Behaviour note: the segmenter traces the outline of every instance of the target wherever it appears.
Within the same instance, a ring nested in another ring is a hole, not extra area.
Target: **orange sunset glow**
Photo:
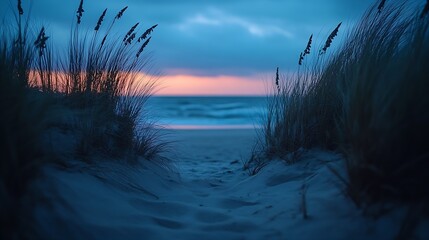
[[[142,73],[138,73],[129,75],[139,81],[147,82],[156,79],[157,82],[154,95],[159,96],[262,96],[266,94],[267,84],[265,80],[259,76],[246,77],[234,76],[199,76],[183,74],[173,75],[167,75],[159,77]],[[56,72],[52,73],[52,78],[57,78],[61,84],[55,87],[59,92],[64,92],[65,82],[66,76],[61,72]],[[40,77],[38,72],[33,70],[29,72],[32,80],[32,84],[36,86],[41,86]]]
[[[233,96],[260,95],[264,95],[266,92],[266,84],[260,79],[256,77],[248,77],[250,78],[234,76],[204,76],[182,75],[168,75],[160,78],[160,86],[155,95],[164,96],[181,96],[186,95],[203,96],[201,95],[210,96],[225,96],[229,95]]]

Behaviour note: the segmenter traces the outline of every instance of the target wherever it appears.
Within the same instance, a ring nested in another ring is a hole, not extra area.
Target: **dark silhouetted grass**
[[[77,112],[77,121],[74,125],[78,131],[79,138],[76,148],[76,153],[88,161],[92,154],[102,153],[115,158],[124,154],[136,153],[145,157],[153,157],[160,152],[161,147],[149,141],[155,137],[146,138],[142,142],[143,136],[152,136],[153,132],[148,130],[152,127],[144,116],[144,109],[146,101],[151,95],[155,87],[156,80],[141,74],[146,70],[150,59],[142,53],[147,46],[151,38],[149,37],[157,25],[148,28],[136,39],[139,23],[133,25],[130,29],[125,31],[123,36],[113,37],[111,32],[116,22],[120,20],[127,9],[126,7],[119,11],[111,21],[110,25],[103,25],[108,21],[106,9],[102,12],[91,34],[80,31],[85,5],[81,0],[77,12],[77,19],[72,28],[67,52],[61,57],[52,57],[52,49],[47,48],[45,43],[47,39],[44,28],[40,31],[36,46],[40,54],[38,54],[35,77],[36,81],[35,85],[40,87],[43,92],[52,92],[62,94],[65,106]],[[138,151],[135,151],[136,146],[140,146]],[[145,124],[144,128],[138,127]],[[52,69],[60,69],[56,72]],[[101,30],[105,30],[102,34]]]
[[[404,1],[380,1],[367,11],[359,23],[349,32],[341,46],[328,56],[325,52],[338,32],[339,24],[330,35],[315,62],[310,65],[305,64],[302,53],[299,62],[304,64],[295,75],[287,79],[277,77],[273,96],[269,97],[268,110],[259,147],[255,150],[251,160],[279,158],[294,163],[296,153],[303,149],[318,148],[340,151],[344,154],[348,178],[344,180],[349,195],[358,206],[364,207],[377,203],[392,201],[412,203],[427,202],[429,197],[428,178],[426,171],[429,167],[429,119],[429,54],[429,17],[426,13],[427,7],[412,5]]]
[[[34,60],[34,52],[29,39],[28,24],[22,19],[23,11],[20,0],[18,2],[18,13],[16,17],[17,28],[14,32],[6,26],[1,26],[0,47],[0,140],[0,150],[1,154],[0,161],[0,239],[11,239],[27,237],[26,232],[21,229],[22,218],[28,217],[25,207],[21,201],[26,194],[31,183],[39,173],[39,166],[48,160],[44,150],[41,145],[42,136],[48,124],[49,101],[36,90],[28,86],[30,70]]]
[[[338,77],[342,108],[337,122],[340,146],[346,157],[346,165],[349,178],[347,183],[349,193],[359,206],[392,199],[410,202],[427,201],[429,197],[429,189],[426,183],[429,179],[425,171],[429,166],[429,142],[425,140],[429,133],[429,96],[426,91],[429,87],[429,22],[427,18],[421,18],[399,4],[396,6],[386,3],[381,13],[370,11],[352,32],[338,55],[339,61],[343,62]]]
[[[56,51],[55,44],[50,42],[47,29],[43,27],[33,35],[29,30],[30,21],[22,19],[25,13],[21,1],[17,1],[16,25],[11,27],[1,25],[0,48],[0,137],[1,141],[0,150],[0,209],[1,239],[34,238],[29,231],[32,206],[23,206],[22,200],[29,197],[29,186],[36,178],[43,163],[71,160],[64,156],[93,163],[115,159],[122,159],[130,163],[137,163],[141,158],[165,165],[167,160],[162,154],[166,145],[160,140],[159,135],[146,113],[145,103],[154,91],[156,80],[143,74],[150,62],[144,51],[150,40],[150,36],[156,25],[143,30],[140,38],[130,37],[139,31],[136,25],[124,43],[121,37],[111,37],[111,33],[116,21],[120,20],[128,7],[123,8],[113,19],[102,34],[100,30],[107,20],[107,9],[102,12],[93,32],[83,34],[80,25],[84,20],[85,6],[84,1],[80,1],[76,14],[76,22],[72,28],[67,52]],[[71,153],[54,154],[61,150],[53,151],[47,147],[62,149],[56,142],[47,142],[47,135],[64,130],[68,130],[75,151]],[[68,116],[60,116],[67,112]]]

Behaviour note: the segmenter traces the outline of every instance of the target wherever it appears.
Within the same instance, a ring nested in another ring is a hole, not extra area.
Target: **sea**
[[[174,129],[244,129],[259,128],[261,124],[262,119],[266,112],[266,97],[244,96],[235,97],[207,96],[202,97],[198,96],[180,96],[176,97],[170,96],[153,96],[148,100],[147,105],[148,112],[157,125],[163,128]]]

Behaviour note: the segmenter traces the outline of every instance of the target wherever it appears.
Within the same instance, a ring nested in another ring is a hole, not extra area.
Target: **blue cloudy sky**
[[[195,76],[253,76],[263,73],[273,72],[277,66],[286,70],[296,68],[299,53],[304,49],[310,34],[314,34],[316,46],[321,44],[340,21],[344,23],[338,38],[344,34],[347,27],[354,23],[375,0],[85,0],[83,23],[89,29],[93,28],[103,9],[108,8],[107,18],[112,18],[123,6],[130,6],[116,27],[124,32],[137,22],[141,22],[140,26],[145,29],[156,23],[160,24],[153,35],[150,47],[156,67],[164,74],[185,74]],[[70,27],[75,18],[75,13],[80,0],[22,0],[25,9],[31,8],[32,19],[39,24],[47,27],[47,33],[55,42],[66,42]],[[6,16],[16,5],[16,0],[0,0],[2,6],[0,12],[1,16]]]
[[[356,20],[374,0],[121,0],[85,0],[84,5],[85,12],[83,23],[92,27],[103,10],[107,7],[111,17],[124,6],[130,6],[121,24],[125,29],[138,21],[145,27],[158,22],[159,26],[153,37],[151,45],[158,67],[167,70],[189,70],[196,74],[209,75],[247,75],[259,72],[271,71],[275,66],[280,65],[287,67],[296,63],[296,56],[305,45],[309,35],[313,33],[322,40],[340,21],[350,23]],[[32,6],[32,17],[48,27],[55,40],[62,40],[62,34],[67,34],[80,0],[31,0],[23,0],[24,7]],[[10,5],[15,6],[15,0],[1,0],[3,6],[2,15]]]

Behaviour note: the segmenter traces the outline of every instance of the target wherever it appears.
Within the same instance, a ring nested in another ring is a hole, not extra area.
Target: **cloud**
[[[261,37],[265,37],[274,35],[278,35],[287,38],[292,38],[294,34],[278,26],[267,24],[261,24],[247,19],[243,17],[236,16],[228,14],[218,9],[212,8],[204,13],[198,13],[184,20],[182,23],[178,24],[178,28],[183,31],[191,31],[195,25],[203,25],[215,27],[236,26],[246,30],[250,34],[254,36]]]

